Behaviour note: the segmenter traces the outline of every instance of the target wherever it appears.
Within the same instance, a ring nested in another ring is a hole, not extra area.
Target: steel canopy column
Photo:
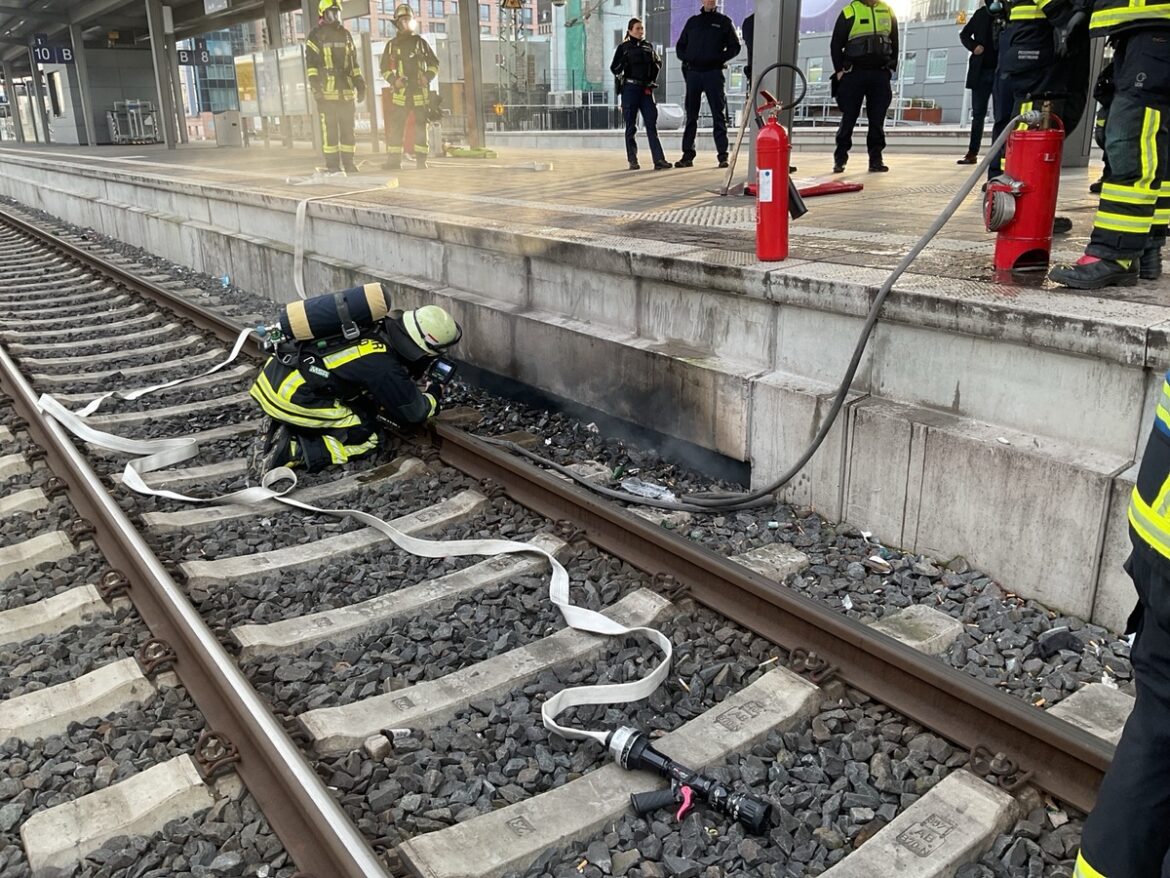
[[[265,0],[264,12],[268,43],[269,49],[278,49],[284,47],[284,38],[281,26],[279,0]],[[283,146],[290,148],[293,146],[292,126],[291,119],[288,115],[283,115],[280,120]]]
[[[483,147],[485,143],[483,112],[483,96],[480,35],[479,30],[479,13],[477,0],[458,0],[464,83],[464,105],[469,145],[473,148]]]
[[[26,142],[26,138],[17,95],[16,80],[12,62],[4,61],[2,67],[5,82],[6,94],[8,98],[10,114],[13,120],[16,142],[22,144]]]
[[[28,51],[30,64],[34,109],[40,124],[40,129],[43,134],[45,144],[51,143],[48,118],[44,104],[44,94],[41,84],[41,73],[40,68],[34,56],[31,46]]]
[[[367,32],[361,34],[360,61],[367,86],[366,106],[370,121],[371,149],[375,157],[380,153],[380,144],[378,118],[378,104],[376,83],[379,72],[374,63],[371,34]],[[420,124],[417,117],[416,124]]]
[[[84,117],[84,126],[87,145],[96,147],[96,127],[88,74],[87,58],[83,42],[82,28],[76,24],[71,24],[69,30],[74,55],[75,67]]]
[[[172,97],[175,107],[175,114],[177,126],[178,142],[186,145],[189,141],[186,125],[186,109],[183,103],[181,82],[176,41],[172,32],[167,38],[167,56],[168,70],[172,91]]]
[[[756,76],[773,63],[798,64],[800,0],[780,0],[780,2],[757,2],[753,51],[753,72]],[[783,68],[768,75],[763,87],[778,96],[786,107],[795,96],[795,73]],[[751,140],[749,168],[749,179],[754,183],[756,167],[756,133],[754,121],[749,121]],[[790,110],[782,113],[781,122],[791,130],[793,115]],[[745,111],[754,112],[754,107],[748,105]]]
[[[176,149],[175,112],[166,47],[166,39],[161,0],[145,0],[151,50],[154,68],[159,111],[157,117],[161,124],[166,149]]]
[[[314,151],[316,155],[321,156],[323,147],[320,112],[311,94],[307,98],[310,109],[310,128],[312,135]],[[318,20],[318,15],[315,0],[302,0],[302,10],[305,34],[306,39]]]

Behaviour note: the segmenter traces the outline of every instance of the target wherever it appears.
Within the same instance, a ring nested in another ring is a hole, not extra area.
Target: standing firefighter
[[[387,129],[387,157],[384,167],[391,170],[400,168],[402,154],[408,145],[404,143],[404,135],[409,115],[414,114],[413,143],[408,146],[415,155],[417,169],[427,168],[426,157],[429,150],[427,131],[427,109],[430,98],[429,84],[439,72],[439,61],[429,44],[415,32],[417,26],[410,6],[404,3],[397,6],[394,13],[396,36],[387,42],[380,61],[381,76],[392,86],[391,108],[388,114]]]
[[[1107,36],[1114,49],[1112,65],[1112,98],[1105,94],[1104,139],[1105,164],[1099,205],[1085,255],[1075,264],[1054,267],[1048,276],[1057,283],[1077,289],[1094,290],[1109,286],[1133,286],[1141,279],[1155,280],[1162,274],[1162,251],[1170,221],[1170,43],[1170,2],[1151,0],[1094,0],[1089,28],[1094,36]],[[1170,807],[1163,803],[1162,816],[1170,815]]]
[[[293,303],[284,308],[279,337],[249,392],[272,422],[253,451],[251,474],[256,479],[275,467],[292,466],[312,472],[370,454],[379,446],[379,425],[413,426],[421,424],[439,412],[444,385],[455,368],[441,356],[461,339],[462,329],[446,310],[433,304],[405,311],[389,310],[389,298],[381,284],[372,284]]]
[[[338,0],[322,0],[319,4],[320,21],[309,34],[305,44],[308,81],[321,119],[323,150],[328,171],[343,171],[355,173],[354,100],[365,101],[366,85],[359,67],[357,53],[351,36],[341,23],[341,9]]]

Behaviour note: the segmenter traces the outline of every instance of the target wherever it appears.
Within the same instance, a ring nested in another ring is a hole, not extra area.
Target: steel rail
[[[39,411],[36,393],[0,344],[0,389],[8,395],[35,443],[44,449],[49,468],[62,480],[78,515],[95,526],[92,539],[111,565],[129,580],[128,595],[156,638],[164,639],[177,655],[173,667],[208,722],[208,727],[226,736],[242,755],[235,768],[300,871],[316,878],[389,878],[391,873],[350,820],[285,731],[91,469],[64,429]],[[84,260],[87,254],[70,254]]]
[[[554,520],[566,519],[582,529],[588,541],[645,572],[672,576],[694,599],[782,647],[811,651],[838,668],[836,673],[843,681],[945,738],[968,748],[983,746],[993,754],[1002,753],[1033,774],[1028,781],[1082,810],[1089,811],[1114,748],[1096,737],[969,676],[694,543],[627,512],[615,504],[557,478],[460,430],[439,423],[435,428],[441,460],[473,476],[492,479],[516,502]]]
[[[696,600],[788,650],[805,649],[832,663],[843,681],[947,739],[968,748],[984,747],[993,754],[1002,753],[1031,774],[1030,782],[1079,809],[1090,810],[1115,748],[1097,737],[972,678],[717,554],[622,510],[620,506],[567,483],[456,428],[437,423],[434,428],[443,461],[472,475],[497,481],[516,502],[553,519],[566,519],[581,528],[587,540],[645,572],[672,576]],[[201,315],[201,324],[225,340],[234,339],[242,327],[213,313],[187,305]],[[57,240],[65,252],[74,253],[69,244]],[[250,346],[252,354],[261,354],[258,342]],[[145,284],[174,301],[167,291]]]

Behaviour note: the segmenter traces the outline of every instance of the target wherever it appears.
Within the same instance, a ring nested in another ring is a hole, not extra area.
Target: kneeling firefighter
[[[430,305],[407,311],[389,309],[389,296],[379,283],[372,284],[289,304],[282,313],[280,324],[268,329],[268,348],[274,351],[248,392],[272,420],[261,444],[254,451],[252,474],[257,477],[277,466],[301,467],[311,472],[367,455],[379,447],[379,425],[408,427],[424,423],[439,411],[444,386],[454,372],[454,366],[441,358],[444,352],[459,341],[463,330],[444,308]]]

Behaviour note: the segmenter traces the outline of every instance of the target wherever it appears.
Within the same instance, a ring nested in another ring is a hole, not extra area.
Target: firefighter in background
[[[1068,135],[1080,124],[1088,100],[1091,54],[1087,23],[1075,21],[1076,8],[1066,0],[1009,0],[1006,25],[1000,37],[998,76],[993,94],[995,116],[992,134],[993,140],[999,137],[1010,120],[1020,113],[1039,108],[1039,99],[1051,96],[1052,112],[1059,117]],[[1001,148],[988,167],[989,178],[1002,174],[1005,149]],[[1072,227],[1068,218],[1058,217],[1053,231],[1066,232]]]
[[[341,8],[338,0],[322,0],[319,4],[320,21],[307,37],[305,45],[308,82],[321,120],[323,150],[328,171],[354,173],[357,169],[354,162],[355,146],[354,126],[355,102],[365,101],[366,85],[359,66],[357,52],[350,34],[341,24]]]
[[[289,466],[312,472],[367,455],[380,446],[379,428],[382,422],[404,427],[420,425],[439,412],[444,383],[430,377],[432,364],[461,339],[462,329],[446,310],[438,306],[430,305],[407,311],[395,311],[353,340],[343,340],[323,350],[312,348],[270,356],[248,392],[272,420],[254,454],[249,474],[257,479],[274,467]]]
[[[1075,264],[1055,266],[1049,274],[1051,281],[1076,289],[1095,290],[1110,286],[1133,286],[1141,279],[1155,280],[1162,274],[1162,251],[1170,221],[1170,161],[1168,157],[1170,130],[1170,2],[1153,0],[1093,0],[1089,27],[1093,36],[1107,36],[1113,46],[1112,95],[1105,114],[1104,131],[1105,166],[1099,204],[1086,254]],[[1163,802],[1163,816],[1170,816],[1170,806]],[[1161,704],[1170,711],[1170,697]],[[1161,659],[1170,663],[1170,652]]]
[[[892,8],[882,0],[852,0],[839,15],[829,42],[834,71],[830,90],[842,112],[836,139],[833,173],[844,172],[852,144],[852,135],[864,101],[868,120],[867,147],[870,172],[884,172],[889,170],[882,160],[886,142],[884,127],[886,114],[892,100],[892,79],[896,71],[899,48],[898,24]]]
[[[396,36],[386,43],[380,62],[380,74],[393,88],[387,123],[387,157],[384,167],[389,170],[400,168],[402,154],[408,145],[403,142],[408,117],[414,113],[414,142],[409,146],[415,157],[417,169],[427,168],[426,157],[429,150],[427,127],[427,110],[430,98],[430,83],[439,72],[439,60],[429,45],[416,31],[417,26],[411,6],[404,3],[397,6],[394,13]]]

